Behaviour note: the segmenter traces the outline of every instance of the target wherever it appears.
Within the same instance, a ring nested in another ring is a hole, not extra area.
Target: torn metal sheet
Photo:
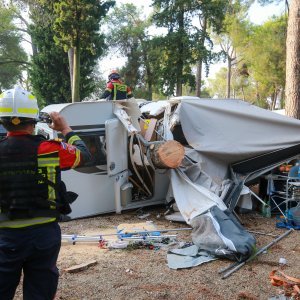
[[[135,99],[130,99],[126,100],[122,100],[114,101],[114,114],[116,115],[126,128],[128,132],[132,133],[136,133],[141,131],[140,125],[138,120],[141,114],[141,112]]]

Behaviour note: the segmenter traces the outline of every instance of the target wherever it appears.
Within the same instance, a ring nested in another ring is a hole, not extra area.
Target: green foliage
[[[57,45],[62,46],[66,52],[72,49],[73,51],[72,87],[72,102],[80,101],[83,95],[80,96],[80,89],[83,85],[81,81],[81,60],[80,56],[82,52],[87,52],[98,58],[102,52],[104,44],[104,40],[103,36],[99,34],[99,28],[100,20],[104,17],[111,6],[115,4],[115,1],[100,2],[96,0],[66,0],[62,1],[55,1],[54,6],[55,19],[54,22],[53,29],[55,33],[54,39]]]
[[[22,76],[22,72],[25,68],[25,64],[27,63],[27,56],[25,52],[20,45],[21,41],[21,37],[17,32],[15,25],[13,23],[13,12],[5,7],[1,1],[0,6],[0,17],[1,21],[0,32],[0,91],[3,89],[8,89],[12,87]]]
[[[107,40],[110,45],[110,50],[119,52],[127,58],[126,66],[122,68],[121,73],[127,84],[133,87],[135,96],[142,96],[150,100],[158,94],[171,95],[176,94],[174,89],[179,89],[176,93],[180,91],[181,86],[185,85],[190,86],[189,90],[194,90],[195,84],[195,77],[192,72],[192,67],[197,61],[201,59],[207,68],[217,55],[212,53],[212,45],[208,36],[200,27],[193,24],[194,19],[207,17],[209,25],[220,32],[227,1],[223,0],[187,1],[175,0],[173,1],[153,1],[153,5],[156,10],[153,18],[147,19],[141,18],[141,11],[131,4],[122,5],[114,9],[107,18],[109,31],[107,36]],[[150,36],[150,26],[155,24],[162,27],[166,35],[156,36],[158,35]],[[208,42],[208,46],[204,45],[203,38]]]
[[[266,108],[275,108],[275,103],[284,89],[285,81],[285,47],[286,25],[286,19],[284,16],[271,19],[262,25],[256,26],[247,22],[242,22],[238,20],[232,21],[229,33],[232,45],[234,45],[237,55],[236,63],[232,69],[231,84],[233,97],[243,99],[259,106]],[[226,87],[227,69],[224,68],[216,74],[216,78],[209,80],[209,86],[211,95],[217,97],[226,98]]]
[[[222,68],[215,74],[215,78],[208,79],[209,86],[208,87],[209,94],[213,97],[218,98],[226,98],[226,86],[227,70],[226,68]]]
[[[160,90],[167,95],[173,95],[176,89],[176,94],[180,95],[182,91],[181,87],[185,84],[193,86],[195,83],[191,70],[191,66],[201,59],[208,66],[214,58],[212,51],[212,45],[209,38],[206,33],[199,28],[193,25],[193,20],[196,15],[200,18],[207,18],[208,22],[215,30],[220,31],[225,12],[226,5],[227,1],[218,0],[220,1],[170,0],[166,1],[162,0],[153,0],[153,5],[156,10],[153,19],[156,24],[167,29],[167,34],[156,39],[155,43],[161,46],[161,56],[159,72],[159,82]],[[211,47],[207,48],[202,41],[205,39]]]
[[[32,57],[32,67],[29,71],[30,80],[34,91],[39,102],[40,107],[51,104],[71,102],[71,94],[70,77],[68,61],[68,57],[62,48],[56,46],[53,40],[54,33],[50,27],[44,27],[32,25],[30,29],[31,35],[36,46],[37,46],[38,50],[37,54]]]
[[[42,14],[32,14],[32,24],[30,28],[30,32],[34,43],[37,47],[37,52],[33,57],[33,66],[30,71],[30,77],[35,92],[42,105],[54,103],[60,103],[71,102],[71,87],[68,54],[65,52],[67,44],[59,43],[58,45],[53,41],[57,33],[54,29],[56,22],[55,16],[51,7],[58,1],[51,1],[34,7],[34,10],[42,12]],[[85,98],[95,91],[99,77],[97,74],[97,60],[102,55],[104,48],[104,36],[99,33],[99,21],[93,18],[96,14],[94,11],[91,17],[86,16],[87,22],[81,24],[82,29],[81,32],[81,44],[86,46],[79,49],[81,59],[80,72],[81,76],[78,87],[82,99]],[[89,30],[94,30],[87,39],[83,39],[84,34]],[[106,10],[107,1],[102,12],[98,12],[97,16],[102,15]],[[62,7],[67,10],[66,2],[62,2]],[[90,6],[94,1],[88,1]],[[67,36],[63,32],[60,33],[64,36]],[[70,14],[66,10],[65,14]],[[87,24],[87,28],[83,27]]]
[[[147,32],[150,25],[151,25],[148,19],[144,19],[141,17],[142,11],[132,4],[126,4],[115,8],[109,15],[107,18],[107,23],[109,30],[107,35],[107,39],[111,51],[118,51],[128,59],[124,67],[120,70],[122,76],[127,84],[131,86],[136,97],[142,97],[151,100],[152,96],[152,88],[155,80],[154,73],[156,58],[153,53],[150,36]]]
[[[274,18],[260,26],[256,26],[250,38],[249,46],[245,52],[245,58],[254,79],[258,84],[258,93],[264,98],[270,97],[271,99],[276,98],[280,92],[284,89],[285,83],[285,63],[286,57],[285,50],[286,28],[286,17],[280,17],[278,18]]]
[[[54,39],[58,45],[62,45],[66,52],[71,48],[77,47],[79,41],[80,43],[80,47],[86,51],[89,51],[92,55],[96,55],[103,46],[103,36],[99,34],[99,22],[104,17],[111,6],[115,4],[115,1],[108,1],[102,2],[94,0],[66,0],[62,1],[55,1],[54,6],[54,11],[56,18],[54,22],[53,28],[56,33]]]

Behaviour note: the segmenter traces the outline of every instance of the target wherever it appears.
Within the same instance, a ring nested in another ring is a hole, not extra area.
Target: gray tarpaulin
[[[184,135],[190,146],[197,150],[201,157],[202,165],[202,169],[212,176],[215,181],[220,183],[226,176],[227,169],[228,165],[237,162],[280,149],[290,147],[300,142],[300,121],[260,108],[243,101],[242,100],[188,100],[182,101],[178,109],[179,117],[181,125]]]
[[[179,170],[171,170],[171,180],[173,193],[175,197],[177,205],[182,215],[188,224],[195,217],[205,212],[215,205],[219,207],[223,210],[227,209],[226,205],[223,202],[220,197],[219,197],[208,189],[201,185],[192,182],[190,178],[187,177],[185,173]]]
[[[216,257],[209,255],[207,252],[201,251],[200,252],[198,246],[194,245],[188,247],[179,249],[174,249],[169,251],[167,255],[168,267],[172,269],[177,269],[194,267],[213,260],[216,260]]]

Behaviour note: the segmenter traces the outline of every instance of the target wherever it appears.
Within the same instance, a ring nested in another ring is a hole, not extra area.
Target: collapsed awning
[[[186,145],[186,160],[180,169],[171,171],[171,184],[174,197],[181,213],[186,222],[193,226],[193,243],[199,247],[199,254],[203,249],[213,256],[225,256],[233,259],[242,260],[250,256],[255,244],[255,238],[240,225],[232,213],[241,192],[246,181],[254,178],[273,168],[277,165],[296,156],[300,153],[300,121],[255,106],[243,101],[228,99],[222,100],[181,98],[168,101],[160,101],[163,105],[150,103],[142,105],[142,112],[148,112],[153,116],[157,110],[157,115],[164,113],[164,137],[168,139],[172,138],[172,122],[180,126],[181,139]],[[174,104],[178,107],[173,110]],[[149,104],[151,109],[146,108]],[[174,139],[179,137],[174,135]]]
[[[224,179],[229,166],[233,165],[236,172],[244,174],[252,172],[258,169],[263,168],[294,156],[300,153],[300,121],[295,119],[260,108],[243,101],[237,100],[204,100],[188,100],[182,101],[179,107],[179,118],[184,135],[190,146],[198,152],[203,162],[202,166],[204,170],[218,181]]]

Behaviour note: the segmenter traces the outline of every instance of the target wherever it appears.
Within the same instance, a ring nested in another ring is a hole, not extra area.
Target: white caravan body
[[[125,127],[117,117],[113,114],[114,103],[110,101],[96,101],[92,102],[83,102],[49,105],[41,111],[47,113],[54,111],[58,112],[63,115],[74,132],[80,136],[86,143],[92,153],[93,161],[89,166],[80,167],[62,172],[62,179],[67,186],[67,190],[75,192],[79,195],[76,201],[71,206],[73,212],[69,215],[72,219],[113,212],[119,213],[123,210],[164,203],[167,193],[169,185],[169,179],[165,172],[158,170],[155,171],[153,197],[145,199],[139,199],[132,195],[132,185],[128,179],[130,172],[128,169],[128,133]],[[51,129],[44,123],[38,123],[36,127],[38,135],[41,134],[50,139],[59,138],[58,132]]]

